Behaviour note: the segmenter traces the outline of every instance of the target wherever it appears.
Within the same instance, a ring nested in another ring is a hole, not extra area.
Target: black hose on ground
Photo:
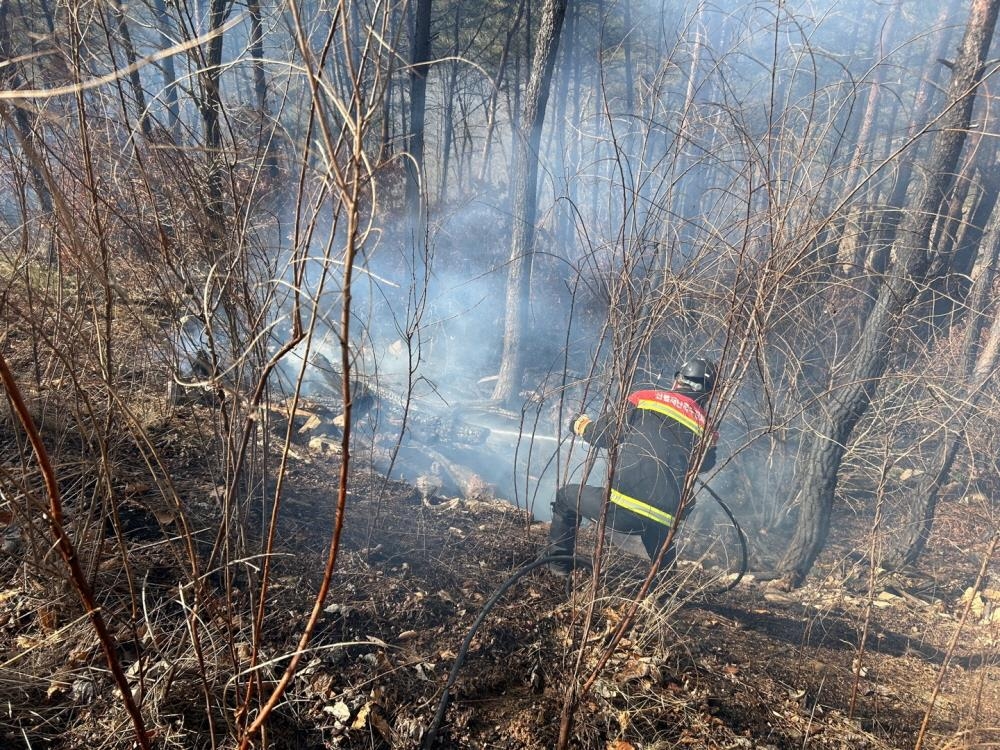
[[[519,568],[507,579],[501,585],[486,603],[469,630],[457,654],[433,719],[421,743],[422,750],[431,750],[436,739],[447,710],[451,691],[476,633],[489,613],[507,590],[528,573],[540,567],[557,562],[572,562],[575,568],[592,568],[592,563],[588,558],[570,554],[556,554],[541,557],[526,564]],[[741,562],[736,578],[721,589],[720,593],[733,589],[748,571],[749,562],[748,547],[744,532],[730,509],[719,496],[706,484],[699,479],[699,484],[706,490],[722,509],[736,529],[741,551]]]
[[[747,539],[743,530],[731,510],[716,492],[709,487],[706,483],[699,479],[698,482],[703,489],[707,491],[720,507],[733,525],[736,530],[740,548],[740,564],[736,578],[720,589],[715,593],[723,593],[731,590],[737,586],[749,569],[749,555]]]
[[[568,554],[555,554],[541,557],[526,564],[519,568],[508,578],[501,585],[485,604],[467,634],[457,654],[433,719],[421,743],[422,750],[430,750],[433,746],[447,710],[451,691],[466,657],[472,641],[476,633],[488,614],[507,590],[528,573],[540,567],[559,562],[570,562],[577,568],[592,568],[591,561],[585,557]]]

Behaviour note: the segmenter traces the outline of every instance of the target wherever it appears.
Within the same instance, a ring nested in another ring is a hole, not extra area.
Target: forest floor
[[[925,748],[998,747],[1000,738],[1000,598],[994,586],[968,598],[982,561],[985,518],[957,500],[942,505],[934,539],[915,574],[871,576],[862,561],[869,518],[839,518],[831,543],[805,587],[785,593],[751,572],[733,590],[722,592],[696,565],[683,562],[670,586],[639,602],[634,623],[586,693],[578,696],[569,732],[571,748],[913,748],[929,708]],[[463,655],[434,744],[442,748],[555,748],[567,694],[591,677],[610,635],[630,608],[647,562],[612,546],[597,581],[578,573],[572,586],[545,570],[526,573],[503,595],[482,622],[464,655],[461,645],[486,604],[517,568],[537,558],[549,528],[506,502],[427,496],[412,487],[361,472],[352,476],[336,570],[312,642],[263,739],[272,748],[418,748],[442,703],[443,690],[457,658]],[[158,747],[212,747],[211,737],[231,736],[232,706],[246,666],[253,595],[239,580],[215,584],[219,609],[236,614],[203,623],[203,654],[191,653],[183,578],[160,532],[172,522],[149,508],[134,485],[134,497],[121,511],[133,569],[127,585],[113,540],[95,582],[111,612],[115,594],[137,590],[139,628],[115,620],[122,660]],[[14,748],[132,747],[131,730],[91,630],[69,591],[54,600],[30,565],[8,556],[0,590],[0,746]],[[339,465],[336,455],[297,448],[288,469],[261,650],[260,687],[269,692],[306,625],[330,541]],[[158,436],[192,518],[212,515],[214,483],[201,469],[195,436],[175,423],[164,424]],[[581,542],[593,545],[593,532],[585,530]],[[59,568],[50,554],[43,566]]]

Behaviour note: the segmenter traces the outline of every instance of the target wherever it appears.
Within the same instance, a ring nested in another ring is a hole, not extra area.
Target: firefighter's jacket
[[[632,392],[622,423],[614,413],[603,414],[584,428],[582,438],[598,448],[610,449],[618,434],[619,451],[611,486],[610,502],[666,526],[673,526],[689,464],[698,460],[699,450],[705,450],[698,472],[706,471],[714,465],[716,457],[717,432],[706,436],[707,418],[705,411],[694,399],[680,392],[649,388]],[[704,435],[705,445],[701,447]]]

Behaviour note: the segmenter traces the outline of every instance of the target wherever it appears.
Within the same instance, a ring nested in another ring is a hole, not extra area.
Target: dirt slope
[[[999,623],[983,608],[970,613],[953,654],[947,649],[966,608],[962,595],[977,573],[979,549],[960,549],[945,533],[974,538],[967,509],[947,506],[923,573],[907,577],[882,574],[870,585],[863,563],[827,562],[803,589],[785,594],[750,576],[731,592],[713,593],[720,586],[686,563],[671,592],[642,602],[633,627],[576,711],[571,746],[584,748],[723,747],[912,747],[944,663],[948,660],[929,726],[928,746],[973,747],[999,739],[989,728],[1000,726]],[[414,747],[438,706],[442,689],[461,643],[483,605],[515,569],[535,558],[546,538],[547,524],[529,523],[526,514],[501,501],[481,502],[422,496],[405,485],[384,485],[376,479],[373,487],[356,482],[338,580],[331,599],[323,642],[372,640],[373,644],[337,650],[334,664],[316,659],[312,676],[300,682],[311,703],[309,711],[327,744],[345,747]],[[564,698],[574,677],[582,637],[586,642],[577,674],[587,678],[612,630],[626,613],[646,562],[612,547],[598,583],[590,629],[582,630],[593,595],[590,578],[581,578],[568,597],[562,581],[543,571],[527,575],[489,612],[461,668],[438,739],[441,747],[490,748],[543,748],[555,746]],[[304,465],[286,537],[320,549],[315,512],[331,502],[323,461]],[[825,560],[849,560],[866,521],[846,526]],[[867,631],[863,654],[857,649]]]
[[[694,565],[684,563],[670,589],[640,602],[633,626],[587,693],[578,697],[570,732],[572,748],[912,748],[933,697],[925,747],[992,747],[1000,740],[1000,626],[993,588],[972,600],[962,595],[975,578],[982,552],[965,541],[983,537],[981,522],[967,506],[944,505],[939,530],[920,575],[868,578],[868,569],[850,555],[868,522],[861,517],[839,527],[837,538],[807,587],[791,593],[780,593],[752,575],[725,594]],[[548,528],[505,502],[424,496],[417,489],[358,472],[352,481],[336,575],[309,652],[269,728],[269,748],[418,748],[431,724],[462,642],[484,605],[517,568],[537,557]],[[435,743],[442,748],[554,748],[567,693],[587,681],[614,628],[628,612],[646,563],[612,546],[597,582],[582,574],[569,592],[562,580],[544,572],[531,572],[512,587],[483,621],[459,669]],[[5,717],[0,719],[3,747],[132,747],[127,724],[85,621],[63,615],[55,628],[21,570],[6,566],[0,613]],[[162,546],[153,541],[133,552],[149,610],[139,631],[120,627],[119,638],[140,635],[122,658],[133,680],[144,681],[143,706],[159,747],[211,747],[210,735],[225,736],[234,706],[232,658],[245,665],[249,623],[244,613],[207,634],[229,633],[231,647],[206,642],[214,709],[205,711],[204,687],[186,635],[181,597]],[[331,533],[337,462],[329,454],[299,451],[291,466],[281,512],[270,613],[264,622],[262,688],[269,691],[305,625]],[[237,579],[227,591],[216,581],[216,596],[238,613],[252,612],[253,597]],[[188,495],[207,507],[212,505],[192,471]],[[134,540],[150,529],[139,517],[130,528]],[[954,650],[948,648],[967,609],[967,616]],[[110,569],[102,581],[123,585]]]

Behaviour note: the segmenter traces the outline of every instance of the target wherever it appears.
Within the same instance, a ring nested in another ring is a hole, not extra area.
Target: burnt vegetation
[[[657,0],[348,1],[64,3],[0,0],[0,382],[0,746],[15,748],[873,748],[987,748],[1000,737],[1000,589],[997,585],[1000,309],[995,27],[1000,0],[675,3]],[[666,383],[689,355],[717,360],[723,376],[709,412],[720,437],[718,464],[691,493],[674,577],[641,596],[649,560],[635,541],[584,528],[578,552],[594,566],[565,582],[536,569],[505,585],[543,550],[554,489],[566,481],[602,482],[615,465],[567,433],[571,414],[614,411],[636,384]]]

